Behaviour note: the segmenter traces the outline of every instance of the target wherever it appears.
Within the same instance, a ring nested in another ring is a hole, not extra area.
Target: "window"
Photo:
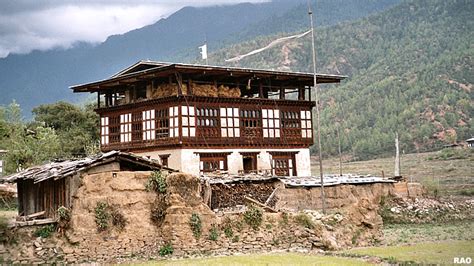
[[[301,138],[300,116],[298,111],[282,111],[282,115],[281,122],[282,126],[283,134],[285,137],[294,138]]]
[[[168,108],[164,109],[156,110],[156,139],[167,138],[169,137],[170,133],[170,124],[169,109]]]
[[[301,129],[302,137],[305,138],[312,138],[312,127],[311,112],[309,111],[302,111],[304,110],[300,111],[301,117]]]
[[[246,109],[248,110],[241,110],[240,113],[242,130],[241,135],[247,138],[260,138],[262,134],[262,129],[261,110],[250,110]]]
[[[143,126],[142,123],[142,112],[134,112],[136,113],[132,113],[132,140],[130,141],[141,141],[142,139]]]
[[[220,112],[221,132],[221,137],[229,137],[231,138],[236,137],[240,137],[240,133],[239,112],[239,108],[220,108]]]
[[[130,113],[126,114],[121,114],[120,117],[120,142],[129,142],[131,141],[132,133],[132,114]]]
[[[101,129],[101,145],[108,145],[109,143],[109,117],[101,117],[100,123]]]
[[[295,157],[296,153],[294,152],[269,152],[272,156],[272,174],[276,176],[295,176],[297,175],[296,168],[296,161]]]
[[[225,171],[228,169],[227,166],[227,156],[231,153],[199,153],[200,159],[200,171],[204,173],[207,172],[213,172],[218,170],[221,171]]]
[[[154,140],[156,135],[155,132],[155,110],[149,110],[145,111],[142,111],[142,128],[143,140]]]
[[[178,106],[173,106],[175,107],[169,107],[169,136],[173,138],[174,137],[179,137],[179,115],[178,110],[179,112]]]
[[[110,144],[117,143],[121,142],[120,141],[120,127],[121,129],[120,120],[120,116],[110,116],[109,119],[109,138]]]
[[[162,166],[168,167],[168,159],[170,156],[170,154],[162,154],[164,155],[159,155],[159,156],[161,163]]]
[[[219,126],[219,118],[218,109],[216,108],[196,108],[197,121],[197,125],[199,130],[199,136],[202,137],[220,137]]]
[[[276,109],[262,109],[262,117],[263,133],[263,137],[266,138],[280,138],[280,111]]]
[[[196,136],[195,117],[195,107],[193,106],[181,106],[182,118],[182,136],[185,137],[194,137]]]

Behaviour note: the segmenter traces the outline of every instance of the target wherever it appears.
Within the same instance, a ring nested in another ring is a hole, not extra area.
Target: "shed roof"
[[[280,80],[295,80],[312,87],[314,74],[312,73],[281,71],[257,69],[220,66],[201,65],[195,64],[170,63],[151,61],[140,61],[126,68],[109,78],[102,80],[85,84],[76,85],[69,87],[75,92],[94,92],[103,90],[119,84],[133,83],[139,80],[150,79],[172,75],[175,73],[180,73],[188,75],[196,75],[200,76],[207,75],[224,75],[236,78],[240,77],[243,78],[272,78]],[[346,78],[346,76],[326,74],[317,74],[317,83],[337,83]]]
[[[11,183],[20,180],[32,180],[37,183],[53,178],[55,180],[70,176],[89,169],[93,167],[98,166],[112,162],[127,162],[143,168],[147,170],[159,170],[163,169],[168,171],[175,172],[176,170],[166,167],[164,167],[155,160],[139,156],[129,153],[117,151],[112,151],[99,155],[76,160],[71,160],[57,161],[37,166],[34,166],[20,172],[0,178],[0,182]]]

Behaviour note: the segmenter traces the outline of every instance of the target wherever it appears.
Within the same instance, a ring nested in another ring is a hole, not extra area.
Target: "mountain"
[[[143,59],[149,59],[165,61],[191,62],[196,60],[199,54],[197,47],[202,44],[207,36],[210,50],[226,47],[227,45],[245,40],[250,40],[259,35],[285,32],[302,27],[306,27],[307,15],[305,0],[278,0],[267,3],[255,4],[246,3],[235,5],[217,6],[201,8],[186,7],[152,25],[123,34],[109,37],[104,43],[96,46],[80,42],[72,48],[65,50],[35,51],[26,55],[11,55],[0,60],[0,104],[8,104],[14,99],[20,104],[28,118],[32,108],[41,104],[65,100],[80,102],[86,98],[82,95],[72,95],[68,87],[72,85],[89,82],[107,77],[129,65]],[[327,26],[362,17],[390,6],[399,0],[318,0],[312,4],[318,7],[314,13],[319,19],[318,25]],[[281,25],[293,25],[284,29]],[[291,24],[294,19],[296,24]]]
[[[318,72],[349,75],[348,79],[339,86],[322,86],[322,112],[321,129],[325,153],[336,154],[338,145],[337,125],[340,124],[343,152],[352,152],[359,160],[394,151],[395,132],[399,133],[403,152],[424,151],[439,147],[445,143],[453,143],[464,140],[474,135],[474,124],[472,117],[474,112],[473,95],[474,20],[474,5],[468,0],[406,0],[392,8],[360,20],[316,30]],[[275,47],[230,65],[300,71],[312,71],[310,36]],[[224,60],[264,46],[282,34],[257,38],[222,50],[210,55],[217,63],[225,64]]]

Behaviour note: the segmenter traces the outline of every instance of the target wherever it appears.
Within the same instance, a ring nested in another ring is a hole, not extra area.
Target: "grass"
[[[452,240],[474,240],[474,221],[465,221],[446,224],[397,224],[384,226],[383,232],[384,234],[384,244],[389,245],[411,244],[423,242],[443,241]]]
[[[474,253],[474,241],[470,240],[471,241],[451,241],[420,243],[411,245],[401,246],[375,247],[354,249],[345,253],[379,257],[400,262],[407,261],[411,261],[424,264],[452,264],[454,257],[472,257]]]
[[[165,265],[169,266],[178,265],[203,265],[207,266],[222,265],[357,265],[372,265],[360,259],[352,258],[347,258],[327,256],[310,255],[291,253],[280,253],[278,254],[254,255],[239,255],[224,257],[220,257],[197,259],[183,259],[175,260],[157,261],[149,262],[154,265]]]
[[[440,152],[427,152],[429,153],[409,154],[401,154],[401,174],[409,179],[409,181],[420,182],[428,186],[432,189],[437,188],[442,195],[463,194],[472,194],[474,189],[474,177],[472,174],[472,167],[474,159],[474,153],[470,152],[467,158],[446,160],[440,159],[436,159]],[[369,174],[376,176],[382,176],[382,170],[386,176],[393,176],[394,166],[394,157],[388,158],[381,158],[365,161],[343,162],[342,168],[344,173],[360,174],[364,175]],[[326,175],[330,173],[335,174],[339,174],[339,158],[331,158],[324,160],[324,167]],[[312,163],[312,175],[319,175],[319,169],[317,157],[313,157],[311,161]]]

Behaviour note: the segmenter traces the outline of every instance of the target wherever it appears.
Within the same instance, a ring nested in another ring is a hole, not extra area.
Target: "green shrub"
[[[50,225],[46,225],[36,229],[34,233],[34,235],[38,237],[47,238],[51,236],[51,235],[55,230],[55,225],[51,224]]]
[[[154,191],[160,193],[165,193],[167,188],[166,181],[166,177],[162,172],[158,171],[154,171],[150,176],[146,184],[146,190],[149,191]]]
[[[227,216],[224,220],[222,225],[225,236],[230,239],[233,237],[234,233],[232,227],[232,222],[230,218],[228,217]]]
[[[209,240],[216,241],[217,241],[219,234],[217,227],[216,227],[213,225],[209,231]]]
[[[95,221],[98,227],[99,232],[107,230],[109,225],[110,214],[108,212],[108,203],[99,201],[96,205],[95,210]]]
[[[294,217],[296,223],[299,224],[299,225],[309,229],[313,229],[315,228],[315,224],[314,223],[309,216],[303,213],[301,213]]]
[[[202,234],[202,224],[201,219],[199,215],[195,213],[193,213],[190,218],[189,224],[193,233],[194,236],[197,240]]]
[[[168,243],[166,244],[160,248],[159,253],[159,255],[163,257],[164,256],[170,255],[173,254],[174,250],[171,244],[172,243]]]
[[[262,222],[263,218],[263,211],[259,208],[254,205],[250,205],[246,211],[244,213],[244,220],[249,226],[255,230],[257,230],[260,226]]]

